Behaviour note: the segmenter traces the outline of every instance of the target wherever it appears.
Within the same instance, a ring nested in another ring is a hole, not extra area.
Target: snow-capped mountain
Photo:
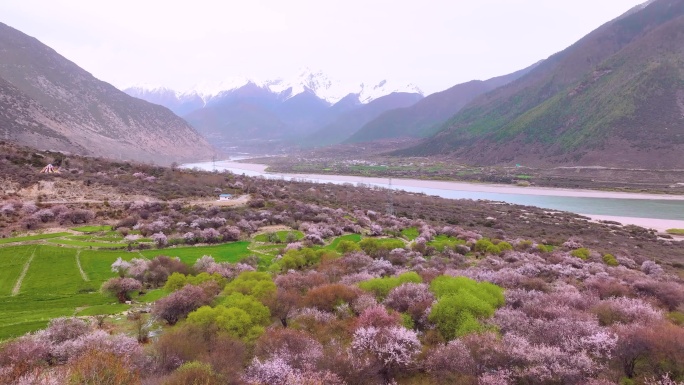
[[[201,98],[206,104],[213,99],[239,89],[250,83],[274,93],[284,100],[288,99],[305,92],[310,92],[332,105],[350,94],[358,95],[359,102],[365,104],[386,95],[397,92],[424,94],[415,84],[402,84],[386,80],[371,82],[363,82],[356,84],[346,84],[336,79],[331,78],[320,71],[313,71],[306,68],[290,79],[281,78],[268,80],[262,80],[244,77],[232,77],[219,82],[203,82],[183,91],[174,90],[161,86],[139,85],[123,89],[129,94],[149,101],[158,100],[167,102],[161,104],[173,109],[169,105],[169,99],[174,97],[181,102]]]
[[[189,92],[181,93],[165,87],[145,85],[125,88],[123,91],[129,95],[146,101],[166,107],[179,116],[185,115],[195,110],[202,108],[206,103],[202,96],[195,92]]]
[[[236,145],[236,141],[249,142],[278,140],[301,145],[306,137],[309,144],[329,144],[344,139],[370,120],[391,109],[409,106],[423,98],[421,90],[413,84],[403,85],[384,80],[377,82],[367,82],[351,85],[331,78],[319,71],[315,72],[305,69],[290,80],[278,79],[263,81],[242,77],[230,78],[218,83],[201,83],[185,91],[175,91],[165,87],[140,86],[124,89],[128,94],[168,108],[188,122],[213,143],[226,147]]]
[[[399,84],[382,80],[378,82],[364,82],[357,85],[349,85],[335,79],[329,77],[320,71],[314,72],[309,69],[303,69],[293,80],[289,81],[278,79],[265,82],[264,86],[269,88],[273,92],[280,94],[287,98],[300,94],[308,90],[312,91],[315,95],[333,105],[346,96],[350,94],[358,95],[359,101],[365,104],[370,102],[380,97],[388,95],[395,92],[416,93],[422,95],[424,94],[418,87],[412,84]]]

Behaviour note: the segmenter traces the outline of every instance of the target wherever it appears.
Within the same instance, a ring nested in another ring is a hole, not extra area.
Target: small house
[[[232,199],[232,194],[220,194],[219,197],[219,201],[224,201]]]

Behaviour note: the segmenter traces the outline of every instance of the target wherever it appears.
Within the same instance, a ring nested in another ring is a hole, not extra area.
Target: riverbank
[[[684,220],[673,220],[650,218],[645,218],[629,217],[605,215],[596,215],[580,214],[591,218],[593,222],[608,221],[620,222],[623,225],[633,225],[655,230],[661,233],[665,233],[667,229],[680,228],[684,228]],[[679,240],[684,240],[684,237],[678,236],[673,236],[674,239]]]
[[[487,193],[561,197],[591,198],[657,200],[671,200],[684,201],[684,195],[672,195],[641,193],[577,189],[530,186],[526,187],[502,184],[480,183],[394,178],[392,183],[399,188],[406,187],[421,189],[420,188],[454,191],[480,192]],[[383,178],[358,176],[323,174],[271,173],[266,171],[269,165],[229,161],[216,162],[217,169],[226,169],[236,172],[240,170],[266,174],[276,177],[296,178],[315,180],[322,182],[331,181],[346,183],[359,183],[383,186],[389,186],[389,178]],[[186,168],[195,166],[205,169],[208,165],[213,167],[212,163],[185,164]]]
[[[578,166],[574,165],[538,167],[526,165],[473,165],[460,163],[451,159],[415,157],[405,158],[389,157],[380,155],[383,151],[379,148],[369,148],[364,152],[336,151],[330,147],[286,156],[255,157],[245,160],[249,163],[267,164],[269,172],[292,174],[348,175],[365,177],[414,179],[453,182],[502,184],[557,188],[640,193],[670,195],[684,195],[684,169],[645,169],[610,167],[594,165]]]

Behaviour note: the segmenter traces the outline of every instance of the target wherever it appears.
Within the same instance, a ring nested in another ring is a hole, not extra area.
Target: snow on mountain
[[[239,76],[225,79],[219,82],[204,82],[196,84],[188,90],[184,91],[183,94],[198,94],[206,102],[224,92],[241,88],[251,82],[263,87],[263,84],[257,81],[255,81],[246,77]]]
[[[319,71],[315,73],[308,69],[303,69],[293,81],[288,81],[281,79],[277,79],[269,82],[265,85],[273,92],[280,94],[286,98],[289,98],[307,91],[312,92],[320,98],[332,104],[340,100],[349,94],[354,92],[349,90],[349,88],[344,86],[342,82],[331,78]]]
[[[359,99],[364,104],[383,96],[396,92],[416,93],[423,95],[422,90],[416,86],[410,83],[405,85],[392,83],[385,80],[384,80],[374,85],[364,83],[360,84]]]
[[[357,85],[347,84],[329,77],[320,71],[315,71],[305,68],[290,80],[281,78],[264,81],[245,77],[232,77],[220,82],[202,82],[183,92],[174,91],[166,87],[149,85],[139,85],[127,88],[127,90],[135,90],[137,95],[161,94],[169,95],[172,91],[179,100],[199,96],[205,103],[217,96],[240,88],[250,83],[269,90],[285,100],[305,92],[311,92],[332,105],[351,93],[358,95],[360,102],[366,104],[380,97],[396,92],[403,92],[424,94],[419,88],[412,84],[399,84],[384,80],[377,82],[364,82]]]
[[[291,97],[309,90],[315,94],[320,98],[333,104],[350,94],[354,94],[359,95],[359,100],[364,104],[383,96],[396,92],[423,93],[418,87],[412,84],[401,85],[383,80],[377,83],[361,83],[358,85],[352,85],[346,84],[336,79],[332,79],[320,71],[315,72],[305,67],[293,81],[286,81],[282,79],[278,79],[264,83],[271,91],[280,94],[280,93],[289,92],[285,97]]]

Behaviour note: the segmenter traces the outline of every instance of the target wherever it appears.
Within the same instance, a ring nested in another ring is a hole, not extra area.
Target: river
[[[567,211],[589,216],[598,219],[608,219],[630,224],[635,224],[660,230],[673,227],[684,228],[684,195],[671,196],[586,190],[579,190],[471,183],[408,179],[391,179],[391,188],[405,191],[421,193],[453,199],[479,199],[505,202],[523,205],[535,206],[552,210]],[[390,188],[390,180],[385,178],[338,175],[269,173],[264,170],[267,166],[259,164],[240,163],[229,160],[225,161],[194,163],[182,165],[182,167],[221,171],[225,170],[238,174],[267,177],[271,179],[304,180],[312,182],[341,184],[348,183]]]

